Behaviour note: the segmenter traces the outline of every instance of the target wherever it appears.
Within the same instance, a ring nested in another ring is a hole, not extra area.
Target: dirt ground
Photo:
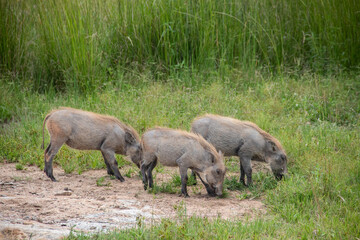
[[[99,170],[91,170],[79,175],[77,173],[67,174],[59,167],[54,167],[54,175],[59,182],[52,182],[38,167],[32,166],[20,171],[15,169],[15,164],[0,164],[0,239],[58,239],[69,234],[71,230],[85,232],[95,232],[111,230],[117,228],[128,228],[137,226],[141,222],[149,225],[157,222],[162,218],[175,218],[179,213],[179,209],[186,209],[185,213],[189,216],[195,215],[203,217],[214,218],[219,217],[225,219],[248,219],[263,214],[266,210],[262,202],[258,200],[240,200],[238,192],[232,191],[227,198],[221,199],[207,196],[205,189],[199,180],[196,186],[188,187],[190,198],[180,197],[176,194],[162,193],[154,194],[144,191],[142,182],[136,172],[129,178],[125,177],[126,167],[120,170],[126,181],[122,183],[108,177],[105,169]],[[175,168],[165,168],[165,172],[156,174],[156,179],[159,185],[163,181],[170,181],[172,174],[179,170]],[[105,177],[104,186],[98,186],[96,182],[100,177]]]

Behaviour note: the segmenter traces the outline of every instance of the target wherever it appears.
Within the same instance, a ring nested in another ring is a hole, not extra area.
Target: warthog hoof
[[[124,182],[125,180],[122,176],[118,177],[118,176],[115,177],[119,180],[121,181],[119,182]]]
[[[185,194],[182,193],[178,196],[180,197],[189,198],[190,197],[187,193]]]
[[[47,171],[46,167],[44,170],[44,171],[49,178],[54,182],[58,182],[57,181],[51,172]]]
[[[245,180],[244,179],[240,179],[240,183],[242,183],[245,187],[246,185]]]

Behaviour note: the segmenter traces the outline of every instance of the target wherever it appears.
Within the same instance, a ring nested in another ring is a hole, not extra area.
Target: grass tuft
[[[105,177],[101,177],[96,180],[96,185],[100,187],[104,186],[108,187],[112,185],[111,184],[110,182],[105,182]]]
[[[118,0],[101,1],[95,0],[91,2],[84,0],[44,1],[31,0],[27,1],[0,1],[0,68],[3,75],[17,76],[18,82],[29,82],[30,87],[41,92],[69,90],[84,93],[101,89],[113,84],[120,86],[128,85],[123,76],[135,75],[130,82],[149,81],[142,77],[148,75],[154,80],[168,81],[168,77],[174,74],[172,81],[187,82],[193,86],[197,81],[192,76],[195,71],[216,72],[225,80],[228,69],[241,69],[253,74],[260,70],[281,74],[287,72],[298,76],[308,71],[322,74],[335,73],[358,69],[360,61],[360,32],[358,24],[358,14],[360,7],[356,0],[331,0],[317,1],[305,0],[300,2],[267,0],[261,1],[210,0],[201,2],[160,0],[155,2]],[[190,74],[189,79],[176,76],[180,72]],[[6,111],[2,113],[8,116]]]

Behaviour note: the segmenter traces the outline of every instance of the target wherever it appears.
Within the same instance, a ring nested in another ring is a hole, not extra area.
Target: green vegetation
[[[147,129],[157,125],[189,130],[192,119],[198,115],[208,112],[220,114],[253,121],[279,139],[283,144],[289,158],[289,175],[285,181],[276,182],[271,174],[259,173],[254,174],[254,186],[247,189],[237,184],[239,173],[239,167],[237,158],[230,158],[225,162],[229,173],[225,182],[225,192],[238,191],[241,199],[259,198],[264,200],[269,211],[265,216],[250,222],[236,222],[219,220],[211,221],[194,217],[177,220],[163,220],[161,224],[149,228],[145,227],[112,233],[108,235],[95,235],[93,239],[110,239],[114,236],[121,238],[150,238],[156,236],[179,238],[185,236],[191,238],[197,232],[199,239],[213,236],[221,238],[229,237],[280,238],[299,238],[348,239],[359,237],[360,205],[360,151],[357,145],[360,141],[359,122],[360,103],[359,98],[359,77],[350,75],[336,76],[305,75],[301,78],[279,77],[259,75],[249,79],[237,71],[231,71],[225,80],[215,75],[210,77],[205,83],[192,87],[177,83],[155,83],[153,79],[145,75],[138,76],[136,85],[127,83],[125,78],[123,88],[109,87],[103,90],[83,95],[68,93],[57,94],[53,93],[40,94],[28,91],[19,91],[20,87],[8,81],[3,81],[0,95],[5,96],[1,101],[2,106],[6,106],[7,115],[2,115],[0,146],[1,161],[20,163],[25,166],[31,163],[43,168],[43,151],[40,147],[42,140],[42,120],[50,110],[59,106],[69,106],[106,114],[112,115],[133,126],[141,134]],[[63,146],[53,162],[60,165],[65,171],[76,171],[81,172],[87,169],[106,168],[100,153],[96,151],[79,151]],[[173,179],[160,185],[158,191],[178,193],[179,189],[179,178],[174,174]],[[132,165],[121,156],[117,156],[120,165]],[[154,174],[165,170],[158,165],[154,170]],[[45,146],[49,141],[49,136],[45,130]],[[129,169],[129,175],[135,174]]]
[[[136,168],[132,168],[133,167],[129,168],[125,173],[125,176],[129,178],[131,178],[133,174],[137,173],[136,172],[136,169],[139,169],[138,168],[134,169]]]
[[[20,163],[16,164],[15,168],[16,166],[16,170],[20,170],[18,171],[23,170],[24,170],[24,166]]]
[[[143,0],[128,1],[124,0],[94,1],[78,0],[44,1],[32,0],[8,1],[0,0],[0,68],[2,72],[26,80],[34,90],[48,91],[52,87],[59,90],[72,89],[83,93],[102,88],[130,73],[147,72],[152,74],[155,80],[169,81],[169,74],[181,71],[195,72],[199,70],[210,71],[216,70],[220,74],[233,67],[252,72],[258,69],[268,69],[273,72],[281,73],[285,70],[290,73],[310,70],[318,73],[341,72],[348,69],[358,69],[360,61],[360,37],[359,18],[360,5],[357,0],[292,1],[288,0],[281,1],[265,0],[261,1],[211,0],[192,1],[174,0],[147,1]],[[170,81],[184,80],[175,78]]]
[[[96,180],[96,185],[100,187],[105,186],[109,187],[110,185],[111,187],[111,183],[109,182],[105,182],[105,177],[101,177]]]
[[[153,188],[148,190],[151,194],[152,193],[156,194],[160,192],[163,193],[176,194],[180,194],[181,192],[181,177],[177,174],[172,175],[172,180],[167,182],[163,182],[159,185],[158,183],[157,185],[156,175],[155,173],[154,178],[154,184]],[[192,175],[189,175],[188,181],[187,182],[187,186],[191,186],[196,184],[196,181]]]
[[[179,218],[174,220],[163,219],[159,225],[147,226],[139,223],[138,228],[91,236],[71,235],[68,239],[211,239],[216,238],[250,239],[360,239],[360,72],[360,3],[356,0],[292,1],[288,0],[238,1],[233,0],[173,1],[114,0],[102,1],[69,0],[53,1],[24,0],[14,1],[0,0],[0,162],[14,162],[19,171],[29,165],[36,165],[43,169],[42,130],[43,119],[50,110],[62,105],[114,116],[131,125],[141,134],[147,129],[157,125],[188,130],[193,119],[200,114],[213,113],[252,121],[279,139],[287,152],[289,160],[289,175],[285,181],[276,182],[270,174],[254,173],[254,186],[246,189],[238,183],[239,167],[237,158],[231,158],[226,161],[228,172],[224,186],[225,198],[232,191],[238,191],[241,199],[261,198],[268,208],[267,214],[252,221],[227,221],[218,219],[211,221],[205,218],[185,217],[186,206],[179,206]],[[107,169],[101,155],[98,151],[78,151],[63,145],[53,163],[60,165],[65,172],[82,172],[89,169]],[[179,177],[174,174],[173,179],[154,188],[154,192],[178,193],[179,189]],[[122,156],[116,156],[120,166],[133,165]],[[130,177],[138,172],[130,168],[124,175]],[[154,175],[165,170],[160,164],[154,170]],[[106,185],[104,177],[96,182],[99,186]],[[45,147],[49,142],[49,136],[45,130]]]

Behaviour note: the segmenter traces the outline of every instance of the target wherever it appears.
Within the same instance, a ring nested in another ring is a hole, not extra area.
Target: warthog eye
[[[221,174],[221,170],[219,169],[217,169],[216,172],[219,176]]]

